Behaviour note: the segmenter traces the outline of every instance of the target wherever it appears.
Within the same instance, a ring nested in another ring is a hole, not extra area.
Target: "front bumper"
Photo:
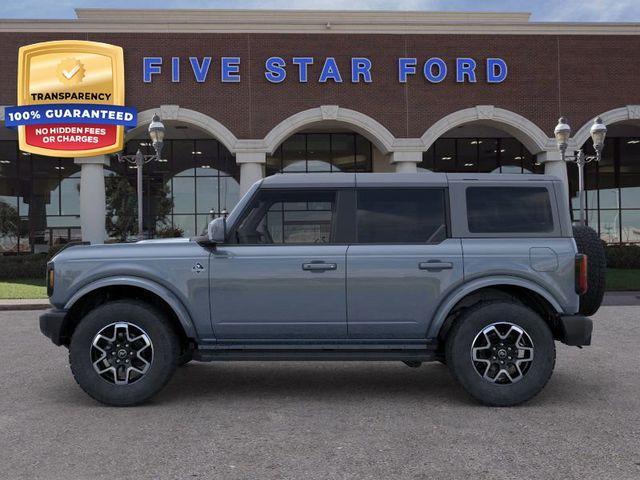
[[[63,344],[64,339],[63,335],[64,331],[64,325],[67,312],[66,310],[50,309],[40,315],[39,319],[40,329],[43,334],[50,339],[55,345],[59,346]]]
[[[561,316],[559,319],[559,340],[564,343],[571,346],[586,346],[591,344],[591,338],[593,327],[593,323],[591,319],[580,315],[571,315],[569,316]]]

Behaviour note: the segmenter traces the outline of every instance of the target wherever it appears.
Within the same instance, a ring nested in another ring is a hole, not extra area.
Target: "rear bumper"
[[[559,340],[564,343],[571,346],[586,346],[591,344],[591,338],[593,327],[593,323],[591,319],[580,315],[571,315],[569,316],[561,316],[559,319]]]
[[[39,322],[41,332],[52,341],[55,345],[59,346],[63,344],[63,330],[64,322],[67,314],[66,310],[50,309],[40,315]]]

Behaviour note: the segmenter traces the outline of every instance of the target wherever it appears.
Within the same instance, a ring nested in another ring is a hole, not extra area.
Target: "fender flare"
[[[427,338],[437,338],[439,334],[440,330],[453,307],[461,300],[468,295],[480,289],[495,286],[507,285],[525,288],[538,294],[546,300],[558,313],[562,313],[562,308],[559,302],[545,289],[536,283],[532,281],[521,278],[508,276],[498,276],[494,277],[478,279],[462,285],[447,296],[439,306],[427,331]]]
[[[67,311],[79,300],[88,294],[98,289],[111,286],[129,286],[141,288],[159,297],[168,304],[178,319],[187,337],[196,338],[196,332],[190,315],[181,301],[168,289],[153,281],[144,278],[128,276],[112,276],[93,281],[83,286],[73,294],[69,300],[65,303],[64,309]]]

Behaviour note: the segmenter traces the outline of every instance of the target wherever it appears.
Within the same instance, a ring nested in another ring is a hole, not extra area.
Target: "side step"
[[[417,349],[346,349],[342,348],[336,349],[307,349],[303,348],[297,349],[247,349],[243,348],[237,349],[198,349],[193,352],[193,359],[199,361],[331,361],[388,361],[423,362],[437,360],[435,349],[423,348]]]

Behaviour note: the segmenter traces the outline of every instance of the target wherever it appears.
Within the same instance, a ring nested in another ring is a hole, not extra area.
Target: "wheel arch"
[[[562,307],[556,298],[544,288],[534,282],[514,277],[496,277],[489,279],[480,279],[463,285],[448,295],[438,308],[427,332],[427,338],[444,338],[456,317],[457,312],[480,301],[498,298],[514,298],[538,312],[547,322],[554,333],[556,327],[554,323],[555,317],[563,311]]]
[[[183,303],[168,289],[150,280],[134,277],[117,276],[104,278],[85,285],[72,295],[63,308],[68,312],[64,328],[64,336],[68,341],[81,318],[94,308],[108,301],[127,299],[137,299],[153,305],[167,315],[183,343],[196,338],[196,332],[191,317]]]

